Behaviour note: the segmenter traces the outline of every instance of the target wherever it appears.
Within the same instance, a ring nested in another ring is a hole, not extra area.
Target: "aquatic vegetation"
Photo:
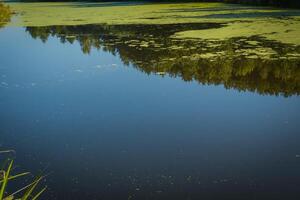
[[[10,193],[9,194],[8,184],[22,177],[27,176],[31,173],[27,172],[19,173],[18,174],[12,175],[14,160],[8,159],[4,162],[4,164],[0,169],[0,200],[13,200],[17,199],[28,200],[37,200],[42,194],[46,189],[46,187],[45,187],[41,189],[37,189],[39,184],[43,179],[44,178],[43,176],[39,176],[35,177],[33,181],[31,183],[27,184],[21,188]],[[11,151],[0,151],[0,154],[13,152]]]
[[[185,18],[184,16],[196,15],[193,11],[180,14],[180,12],[176,12],[176,9],[192,9],[195,7],[206,9],[217,7],[226,7],[226,5],[221,3],[165,3],[161,4],[141,3],[137,3],[133,2],[120,4],[121,3],[113,3],[109,2],[105,3],[98,3],[68,2],[61,3],[9,3],[13,11],[17,13],[20,17],[20,19],[12,24],[14,26],[38,26],[61,25],[70,25],[97,24],[101,23],[110,24],[160,24],[171,23],[177,21],[176,23],[194,21]],[[179,19],[177,14],[183,15],[183,18]],[[203,12],[203,14],[209,14],[207,12]]]
[[[39,26],[62,25],[72,25],[95,24],[103,23],[108,24],[157,24],[209,22],[229,22],[245,20],[258,19],[279,18],[282,16],[286,16],[290,18],[299,18],[299,11],[295,10],[291,11],[283,9],[245,6],[220,3],[134,3],[136,2],[128,3],[94,3],[72,2],[48,3],[50,2],[40,3],[15,3],[9,3],[12,10],[20,16],[20,20],[13,22],[13,26]]]
[[[189,38],[210,39],[214,39],[223,40],[238,37],[242,37],[261,36],[266,38],[270,40],[275,40],[284,43],[288,43],[293,44],[300,45],[300,21],[286,20],[280,20],[272,19],[271,21],[261,20],[257,20],[255,23],[251,22],[238,22],[230,23],[223,27],[214,29],[198,30],[185,31],[176,33],[173,37],[176,38]]]
[[[6,23],[10,22],[11,15],[12,13],[9,6],[5,5],[3,4],[5,3],[0,2],[0,28],[4,26]]]
[[[289,7],[293,7],[297,6],[300,7],[300,3],[294,0],[275,0],[277,1],[271,0],[210,0],[210,2],[217,2],[232,3],[247,4],[251,5],[278,6]],[[191,2],[191,0],[187,1],[183,0],[179,1],[180,0],[152,0],[153,3],[154,2]],[[31,2],[35,2],[45,1],[46,3],[46,0],[20,0],[26,2],[28,1]],[[193,0],[193,2],[206,2],[209,0]],[[91,0],[87,2],[94,2],[92,1],[101,2],[101,0],[100,0]],[[111,0],[113,1],[122,2],[122,0]],[[63,0],[66,1],[73,1],[71,0]],[[127,2],[131,0],[126,0],[124,1]],[[140,0],[140,2],[143,2],[143,0]],[[137,1],[135,0],[135,2],[139,2]],[[150,1],[151,3],[151,0],[149,0]]]
[[[114,25],[147,24],[180,24],[203,23],[214,23],[223,25],[212,29],[202,29],[194,28],[190,30],[174,33],[173,37],[178,38],[189,38],[212,39],[224,40],[229,38],[240,37],[259,36],[285,43],[300,45],[300,39],[296,36],[300,35],[300,11],[275,8],[256,7],[236,5],[220,3],[162,3],[158,4],[144,3],[94,3],[66,2],[64,3],[9,3],[12,10],[19,15],[19,19],[10,24],[13,26],[35,26],[68,25],[103,24]]]

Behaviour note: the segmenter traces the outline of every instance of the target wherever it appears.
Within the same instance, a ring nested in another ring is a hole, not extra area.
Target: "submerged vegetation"
[[[12,13],[9,7],[10,6],[4,5],[1,1],[0,4],[0,28],[4,26],[6,23],[10,22],[11,15]]]
[[[12,182],[13,182],[22,177],[27,176],[31,173],[27,172],[18,173],[13,175],[12,172],[14,170],[13,166],[14,162],[12,159],[7,159],[3,164],[0,169],[0,200],[35,200],[39,199],[39,198],[46,189],[46,187],[39,189],[38,188],[39,183],[43,180],[44,176],[39,176],[35,177],[33,181],[30,183],[23,186],[19,189],[17,189],[11,192],[9,192],[8,185]],[[12,151],[0,151],[0,154],[9,153]]]

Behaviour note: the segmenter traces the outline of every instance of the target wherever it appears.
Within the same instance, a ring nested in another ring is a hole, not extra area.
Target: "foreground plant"
[[[46,189],[46,186],[42,189],[38,190],[37,188],[39,184],[44,177],[43,176],[39,176],[37,177],[30,183],[10,194],[8,193],[7,189],[7,185],[14,180],[24,176],[26,176],[30,174],[29,172],[20,173],[18,174],[12,175],[14,161],[9,159],[8,159],[3,166],[4,167],[0,167],[0,200],[37,200]],[[2,153],[8,153],[12,151],[0,151],[0,155]]]

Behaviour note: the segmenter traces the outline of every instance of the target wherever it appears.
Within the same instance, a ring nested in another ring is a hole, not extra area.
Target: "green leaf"
[[[42,193],[48,188],[46,187],[44,187],[41,191],[32,198],[32,200],[37,200]]]
[[[22,198],[22,200],[27,200],[29,198],[33,191],[41,180],[42,180],[43,177],[40,177],[36,179],[29,188],[26,192]]]
[[[15,175],[9,177],[8,180],[12,180],[20,177],[25,176],[31,173],[27,172],[23,172],[25,173],[22,173]],[[4,180],[0,180],[0,183],[4,182],[2,181]]]
[[[9,175],[11,171],[13,165],[13,161],[12,159],[8,167],[7,171],[4,172],[4,176],[3,181],[1,184],[0,195],[0,200],[3,200],[3,198],[5,191],[8,181]]]

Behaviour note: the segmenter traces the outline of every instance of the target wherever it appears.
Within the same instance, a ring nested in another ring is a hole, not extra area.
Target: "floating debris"
[[[167,73],[165,72],[156,72],[157,75],[165,75]]]
[[[140,47],[145,47],[145,48],[150,46],[147,44],[141,44]]]
[[[94,67],[99,69],[104,67],[100,65],[97,65]]]
[[[246,43],[247,43],[254,46],[258,45],[260,42],[256,41],[246,41]]]

